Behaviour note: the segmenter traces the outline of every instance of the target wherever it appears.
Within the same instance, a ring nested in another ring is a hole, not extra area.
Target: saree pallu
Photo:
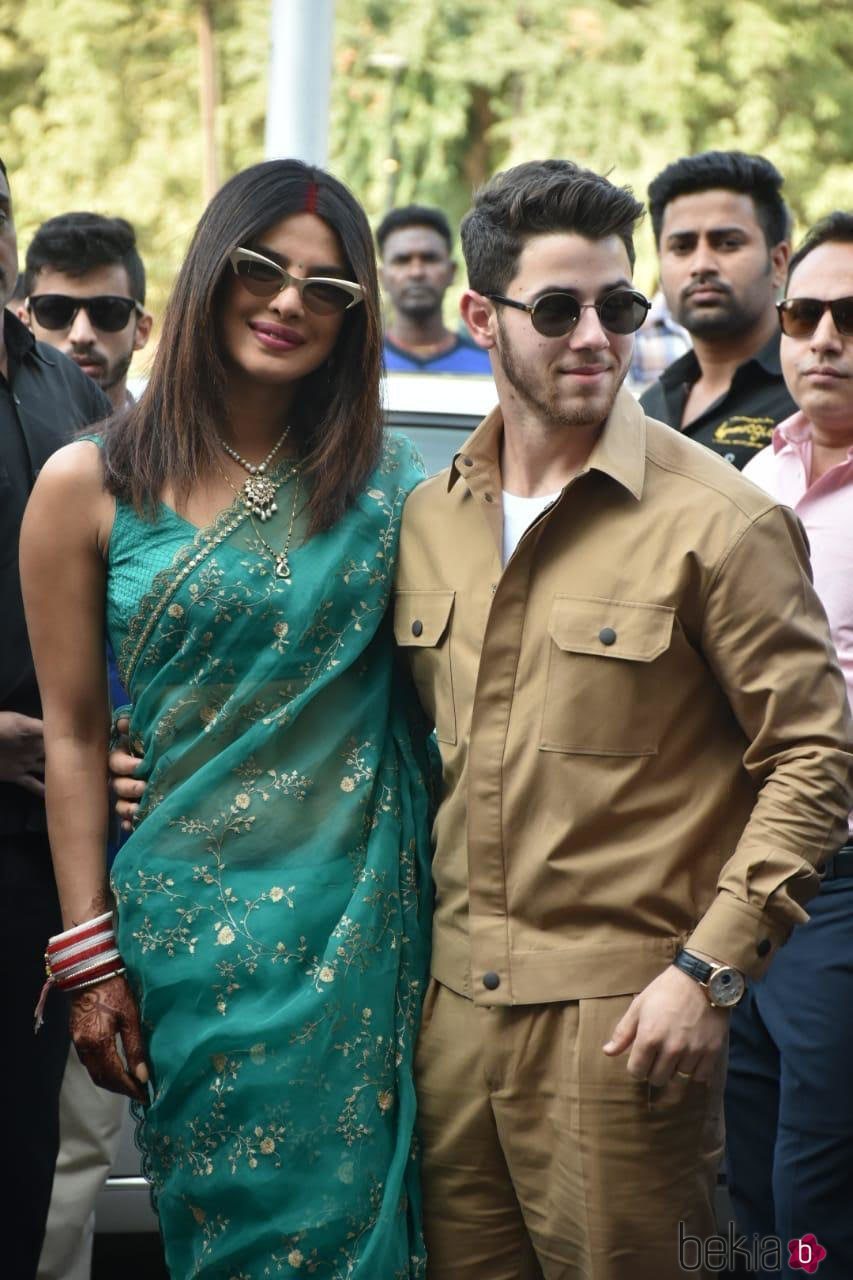
[[[140,1009],[152,1077],[151,1104],[139,1112],[139,1141],[153,1189],[172,1280],[257,1280],[272,1276],[346,1280],[406,1280],[423,1275],[412,1056],[426,974],[430,902],[427,752],[407,690],[395,668],[387,613],[402,504],[421,474],[409,442],[391,436],[379,466],[356,504],[333,529],[290,548],[291,580],[278,579],[240,502],[200,532],[164,506],[153,525],[120,503],[111,540],[107,598],[108,628],[133,705],[131,730],[148,783],[139,822],[112,865],[120,947]],[[285,540],[293,495],[293,479],[278,491],[279,514],[263,525],[263,538],[276,548]]]

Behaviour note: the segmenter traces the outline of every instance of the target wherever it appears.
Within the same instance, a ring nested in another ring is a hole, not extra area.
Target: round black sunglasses
[[[612,333],[625,335],[636,332],[642,325],[651,307],[650,301],[637,290],[616,289],[595,303],[581,304],[573,294],[564,291],[545,293],[532,304],[511,299],[503,295],[492,293],[483,295],[495,302],[528,312],[534,328],[543,336],[552,337],[567,336],[579,322],[582,310],[591,307],[597,312],[601,325]]]

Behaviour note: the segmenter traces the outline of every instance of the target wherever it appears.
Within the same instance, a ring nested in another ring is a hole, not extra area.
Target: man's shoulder
[[[39,359],[31,363],[31,367],[43,381],[47,388],[56,388],[73,398],[74,402],[84,409],[91,407],[94,416],[89,421],[97,421],[112,413],[111,403],[93,380],[79,368],[77,364],[63,353],[50,345],[38,341],[34,342],[34,353]]]
[[[13,381],[18,394],[23,391],[30,406],[38,405],[43,412],[56,401],[57,407],[69,409],[72,429],[78,426],[101,421],[112,414],[112,405],[94,381],[78,367],[76,363],[51,345],[33,340],[22,354]]]
[[[427,370],[463,373],[491,374],[491,363],[487,352],[479,347],[468,337],[458,332],[455,336],[455,345],[447,352],[425,365]]]
[[[427,518],[434,518],[435,503],[447,497],[451,467],[447,467],[419,482],[408,496],[404,513],[404,524],[409,523],[419,518],[422,514],[426,513]]]
[[[401,537],[409,547],[420,547],[427,543],[445,545],[445,538],[449,537],[451,545],[455,536],[450,526],[455,525],[454,513],[458,510],[456,495],[467,491],[460,479],[451,489],[449,483],[452,467],[447,467],[417,484],[407,496],[402,516]]]
[[[694,382],[699,373],[699,367],[695,353],[692,348],[679,356],[663,370],[659,377],[648,386],[639,397],[640,404],[649,415],[665,421],[666,399],[667,392],[685,384]]]
[[[729,462],[716,453],[646,413],[646,452],[647,462],[658,482],[670,496],[679,491],[686,503],[701,503],[706,511],[728,510],[735,517],[737,512],[743,520],[751,521],[776,504],[750,480],[746,478]]]
[[[646,387],[639,397],[639,402],[646,414],[658,420],[663,420],[666,409],[664,390],[660,377]]]
[[[413,359],[411,355],[402,348],[398,347],[386,333],[383,339],[383,358],[386,370],[393,372],[416,370],[419,366],[417,361]]]

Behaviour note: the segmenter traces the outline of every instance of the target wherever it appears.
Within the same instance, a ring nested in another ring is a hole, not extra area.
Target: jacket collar
[[[646,456],[646,437],[645,414],[635,399],[626,389],[622,388],[580,475],[594,470],[609,476],[639,500],[643,491]],[[500,455],[503,426],[502,412],[499,406],[488,414],[454,457],[448,477],[448,492],[452,489],[460,475],[464,478],[471,469],[491,475],[497,484],[500,480]]]

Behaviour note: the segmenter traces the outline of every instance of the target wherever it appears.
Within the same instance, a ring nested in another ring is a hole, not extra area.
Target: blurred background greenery
[[[644,194],[649,179],[672,158],[705,149],[734,147],[764,153],[782,169],[798,232],[830,208],[853,207],[853,6],[845,0],[596,0],[564,5],[542,0],[336,0],[329,167],[362,199],[374,225],[389,206],[415,200],[444,207],[456,227],[475,187],[497,169],[522,160],[554,155],[575,158]],[[263,156],[270,8],[268,0],[172,0],[0,0],[0,88],[5,124],[0,151],[10,171],[22,256],[34,228],[48,216],[75,208],[126,216],[136,225],[150,280],[150,306],[158,315],[201,209],[217,183]],[[637,280],[651,290],[656,269],[650,230],[642,231]]]

